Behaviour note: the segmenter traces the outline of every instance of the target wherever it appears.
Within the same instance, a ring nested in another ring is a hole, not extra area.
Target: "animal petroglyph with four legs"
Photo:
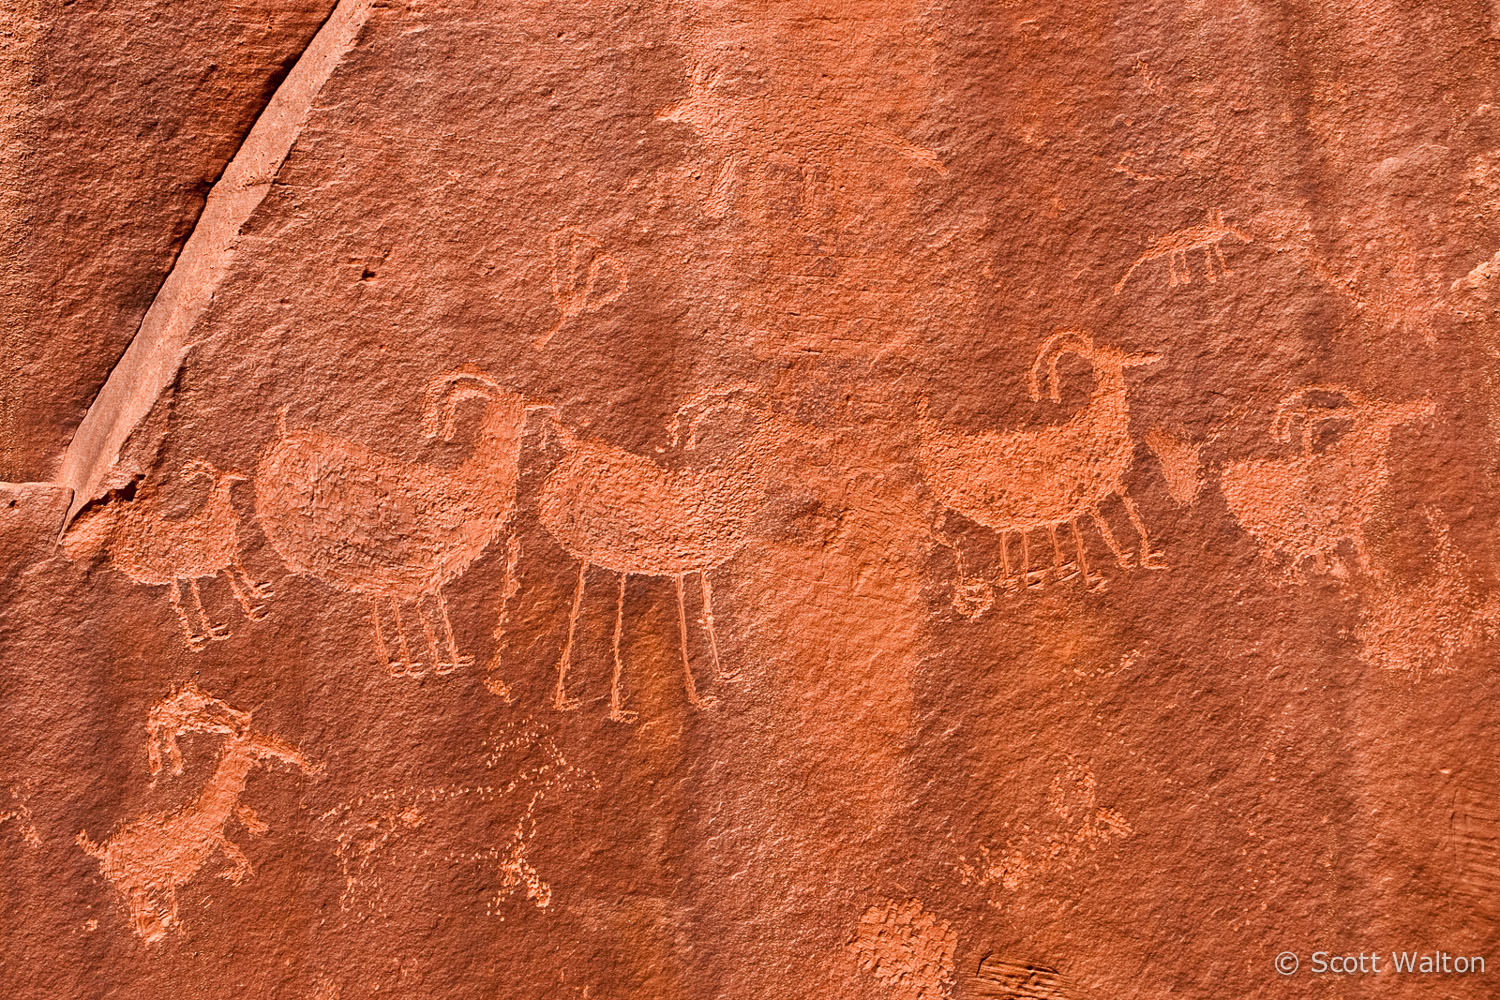
[[[1080,520],[1089,517],[1121,567],[1165,568],[1161,553],[1152,550],[1145,525],[1124,486],[1124,476],[1132,464],[1136,443],[1130,431],[1125,368],[1158,362],[1158,353],[1134,354],[1096,344],[1086,332],[1068,330],[1055,334],[1043,344],[1029,374],[1029,393],[1033,400],[1041,399],[1041,374],[1046,370],[1050,400],[1060,402],[1058,360],[1070,352],[1092,363],[1095,383],[1089,402],[1066,423],[1032,430],[969,432],[947,426],[921,412],[919,462],[928,487],[946,512],[954,512],[999,533],[1003,568],[1002,582],[1007,588],[1043,586],[1047,571],[1030,569],[1030,533],[1046,530],[1054,554],[1052,576],[1057,581],[1080,575],[1088,587],[1100,587],[1105,579],[1090,572]],[[1140,541],[1139,556],[1125,550],[1118,542],[1100,507],[1112,497],[1118,498]],[[1069,530],[1077,558],[1065,562],[1057,531],[1065,526]],[[1020,573],[1012,574],[1010,537],[1019,537],[1021,552]],[[973,590],[974,582],[963,578],[958,588],[963,594]],[[933,536],[943,544],[954,545],[939,532]]]
[[[177,739],[189,733],[223,735],[225,739],[216,768],[198,798],[173,813],[148,815],[129,823],[100,845],[80,831],[76,840],[86,853],[97,860],[103,874],[126,901],[136,934],[150,944],[161,940],[178,922],[178,890],[195,877],[216,853],[222,853],[235,867],[221,874],[237,886],[251,873],[251,863],[243,851],[227,838],[226,827],[232,817],[253,834],[260,835],[268,829],[241,799],[250,770],[276,761],[294,766],[311,775],[322,771],[294,748],[277,738],[252,731],[250,713],[232,708],[189,684],[148,712],[148,762],[153,785],[162,768],[164,750],[173,774],[181,775],[183,763]]]
[[[258,464],[255,485],[257,516],[268,540],[292,572],[311,576],[367,598],[376,651],[393,674],[424,675],[428,668],[411,649],[403,622],[403,603],[416,611],[434,673],[448,674],[462,662],[441,589],[462,573],[504,528],[513,514],[520,448],[527,412],[540,406],[504,389],[483,372],[461,371],[438,376],[429,384],[422,430],[428,438],[454,439],[459,404],[473,398],[486,401],[469,458],[452,467],[406,461],[318,431],[288,431],[283,418],[278,438],[265,449]],[[397,653],[393,659],[383,621],[389,622]]]
[[[110,502],[85,512],[75,520],[62,541],[63,552],[71,559],[88,559],[102,552],[108,564],[136,583],[169,587],[169,596],[189,649],[201,650],[209,640],[227,639],[230,633],[226,625],[211,622],[202,602],[199,580],[223,575],[247,620],[265,618],[264,599],[273,596],[269,585],[252,580],[240,557],[238,531],[239,520],[230,496],[233,485],[247,478],[236,473],[220,471],[207,461],[195,460],[182,467],[181,477],[185,482],[207,481],[209,493],[195,512],[181,517],[169,517],[158,486],[146,485],[131,499]]]
[[[1291,571],[1300,572],[1303,562],[1314,559],[1318,571],[1343,575],[1346,569],[1338,550],[1347,542],[1360,569],[1371,566],[1364,535],[1389,478],[1387,455],[1391,436],[1396,427],[1431,417],[1435,406],[1429,401],[1390,403],[1369,400],[1355,390],[1337,385],[1318,384],[1301,388],[1282,399],[1272,419],[1271,432],[1275,441],[1291,442],[1294,426],[1300,426],[1300,453],[1294,456],[1237,461],[1225,466],[1220,475],[1220,488],[1235,519],[1262,544],[1264,554],[1286,556]],[[1343,434],[1319,446],[1326,426],[1344,424]],[[1318,396],[1333,400],[1332,406],[1315,403]]]
[[[610,719],[628,722],[634,715],[622,707],[620,642],[623,628],[625,584],[629,576],[668,577],[675,584],[686,695],[692,706],[701,707],[712,702],[698,693],[688,651],[684,580],[697,574],[703,612],[702,620],[716,676],[721,680],[733,679],[722,667],[714,625],[712,588],[708,574],[738,552],[745,543],[748,524],[764,500],[763,479],[774,458],[774,445],[764,434],[754,433],[725,456],[698,467],[675,469],[601,441],[580,438],[559,422],[553,421],[564,456],[542,486],[538,515],[544,527],[579,563],[566,640],[559,661],[553,704],[561,710],[579,707],[566,693],[566,682],[588,570],[596,566],[619,574],[613,642],[614,668],[611,685]],[[697,449],[696,419],[722,408],[738,408],[725,391],[705,394],[685,404],[679,411],[698,410],[690,424],[684,452]],[[673,444],[679,441],[679,427],[673,426]]]
[[[1158,239],[1132,263],[1121,278],[1113,287],[1113,294],[1119,294],[1135,269],[1144,263],[1166,257],[1168,261],[1170,287],[1191,283],[1192,276],[1187,253],[1200,250],[1204,256],[1205,277],[1209,283],[1216,283],[1214,265],[1216,260],[1222,274],[1230,273],[1220,246],[1225,238],[1233,237],[1243,243],[1253,242],[1251,237],[1242,230],[1224,222],[1222,211],[1217,209],[1210,212],[1205,222],[1178,230]]]

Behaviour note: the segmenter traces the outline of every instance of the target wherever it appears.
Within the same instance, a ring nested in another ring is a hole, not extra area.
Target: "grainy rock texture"
[[[0,636],[0,993],[13,998],[593,998],[597,1000],[908,1000],[1495,996],[1500,975],[1500,763],[1495,758],[1500,463],[1500,6],[1487,0],[1357,3],[591,2],[21,3],[0,12]],[[1484,957],[1493,971],[1397,972],[1392,951]],[[1318,972],[1316,954],[1380,953],[1379,972]]]

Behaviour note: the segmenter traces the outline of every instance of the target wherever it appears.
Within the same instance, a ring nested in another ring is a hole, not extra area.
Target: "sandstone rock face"
[[[8,997],[557,998],[933,1000],[1333,996],[1490,998],[1500,971],[1500,763],[1496,763],[1500,386],[1500,7],[1484,2],[1355,4],[715,3],[22,3],[0,12],[0,232],[4,350],[0,352],[0,991]],[[1398,972],[1392,951],[1484,957],[1494,971]],[[1343,974],[1316,959],[1364,952],[1382,960]]]

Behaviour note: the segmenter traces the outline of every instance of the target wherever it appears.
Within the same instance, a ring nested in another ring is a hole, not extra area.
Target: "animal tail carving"
[[[1132,263],[1121,278],[1112,287],[1112,294],[1117,295],[1121,292],[1126,283],[1132,274],[1141,264],[1145,262],[1145,257],[1143,256]]]
[[[326,769],[326,765],[321,762],[311,761],[297,749],[278,737],[261,734],[250,736],[250,749],[258,759],[277,761],[295,767],[309,775],[321,775]]]
[[[1191,505],[1201,491],[1203,485],[1201,453],[1204,443],[1181,440],[1156,426],[1145,435],[1145,440],[1160,464],[1169,494],[1175,503],[1184,507]]]

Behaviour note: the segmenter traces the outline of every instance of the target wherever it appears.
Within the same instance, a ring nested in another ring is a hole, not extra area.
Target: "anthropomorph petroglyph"
[[[210,621],[202,601],[199,580],[223,576],[247,619],[258,620],[265,616],[264,599],[273,596],[270,586],[253,580],[241,560],[238,534],[239,520],[231,499],[232,486],[246,478],[236,473],[220,471],[206,461],[196,460],[183,467],[180,478],[188,482],[205,481],[209,492],[194,513],[172,517],[158,485],[143,485],[132,499],[112,501],[86,511],[74,520],[62,542],[63,551],[71,559],[87,559],[102,553],[108,564],[137,583],[169,587],[169,596],[189,649],[201,650],[208,641],[229,638],[228,626]]]
[[[1461,655],[1500,634],[1500,593],[1480,594],[1473,585],[1474,566],[1453,547],[1448,527],[1430,510],[1426,516],[1435,537],[1432,568],[1413,581],[1392,576],[1375,578],[1370,593],[1362,597],[1360,623],[1356,630],[1365,662],[1381,668],[1405,673],[1415,678],[1456,671]]]
[[[449,673],[462,662],[441,588],[462,573],[504,528],[513,514],[520,448],[527,413],[536,407],[480,372],[462,371],[441,375],[429,384],[422,430],[428,438],[454,439],[459,404],[476,397],[486,404],[467,460],[452,466],[411,462],[318,431],[289,431],[282,419],[279,435],[262,453],[255,476],[256,512],[266,537],[292,572],[312,576],[367,599],[377,655],[393,674]],[[430,659],[425,665],[409,643],[402,610],[417,617]],[[396,647],[393,657],[388,641],[387,622]]]
[[[1132,464],[1136,443],[1130,431],[1125,368],[1158,362],[1159,354],[1133,354],[1097,344],[1083,331],[1063,331],[1045,341],[1030,372],[1030,398],[1040,399],[1042,372],[1047,371],[1050,400],[1060,401],[1058,359],[1072,352],[1093,364],[1095,384],[1090,401],[1066,423],[1030,430],[969,432],[942,424],[921,412],[919,462],[927,486],[946,511],[954,512],[999,533],[1005,587],[1042,587],[1049,572],[1031,569],[1030,536],[1034,531],[1046,531],[1053,553],[1051,578],[1062,581],[1077,575],[1091,588],[1105,581],[1090,571],[1080,521],[1087,516],[1121,566],[1160,569],[1166,565],[1160,553],[1152,550],[1144,522],[1124,486],[1124,476]],[[1117,498],[1140,540],[1139,556],[1126,551],[1118,542],[1101,508],[1110,498]],[[1065,560],[1057,531],[1068,528],[1076,558]],[[1010,537],[1019,538],[1021,559],[1017,572],[1012,571]],[[974,590],[976,582],[962,577],[957,585],[962,593]],[[946,544],[953,544],[939,532],[934,538]]]
[[[958,869],[962,883],[1015,892],[1036,881],[1071,869],[1110,841],[1130,837],[1134,831],[1124,815],[1115,809],[1099,807],[1097,800],[1097,781],[1092,770],[1069,757],[1064,772],[1052,780],[1047,797],[1048,821],[1039,828],[1026,827],[997,850],[981,846],[973,863],[961,858]],[[998,908],[1003,907],[1003,900],[991,897],[987,902]]]
[[[1387,450],[1395,428],[1431,417],[1435,406],[1429,401],[1390,403],[1368,400],[1353,388],[1322,384],[1304,387],[1282,399],[1273,417],[1270,434],[1279,442],[1291,442],[1295,428],[1300,428],[1300,451],[1295,456],[1244,460],[1228,464],[1220,474],[1220,487],[1235,519],[1261,543],[1264,555],[1284,557],[1295,574],[1311,559],[1318,571],[1345,576],[1344,546],[1362,569],[1370,565],[1364,530],[1374,515],[1389,477]],[[1323,443],[1325,429],[1340,426],[1344,433]]]
[[[129,908],[135,933],[150,944],[159,941],[178,924],[178,890],[196,877],[216,854],[221,854],[235,866],[221,875],[237,886],[253,871],[248,857],[227,835],[228,822],[233,818],[254,835],[269,829],[241,799],[251,770],[276,762],[290,764],[311,775],[321,770],[285,741],[251,730],[251,713],[233,708],[188,684],[150,710],[147,723],[149,768],[153,784],[162,769],[164,751],[173,774],[181,775],[183,763],[178,740],[189,733],[221,735],[225,737],[216,768],[198,797],[173,813],[148,815],[127,824],[101,845],[82,831],[76,840],[85,852],[97,860],[102,873],[114,886]]]
[[[616,259],[603,253],[599,242],[576,228],[567,228],[553,234],[550,240],[551,260],[551,288],[559,316],[554,326],[534,339],[534,347],[543,347],[575,316],[600,309],[619,298],[627,288],[627,274],[623,265]]]
[[[398,900],[386,886],[386,871],[402,861],[445,867],[481,862],[493,867],[498,882],[487,904],[488,913],[504,918],[503,904],[519,894],[538,909],[546,909],[552,901],[552,887],[531,862],[528,851],[537,834],[537,809],[545,797],[569,788],[596,790],[600,785],[592,773],[577,769],[566,761],[551,735],[534,725],[522,723],[486,743],[484,763],[489,770],[521,761],[509,778],[492,784],[447,785],[388,790],[364,795],[327,811],[319,819],[330,831],[344,884],[340,908],[387,917]],[[514,805],[515,822],[507,827],[504,841],[491,847],[469,848],[454,845],[464,837],[459,827],[468,819]]]
[[[684,582],[688,576],[698,576],[704,630],[717,679],[733,680],[733,672],[723,670],[714,626],[713,593],[708,574],[735,555],[745,543],[748,524],[764,501],[764,482],[776,459],[776,440],[764,431],[755,431],[706,464],[675,469],[604,442],[581,438],[557,421],[556,434],[565,454],[542,486],[538,513],[543,526],[579,563],[566,640],[559,661],[553,704],[560,709],[576,709],[579,703],[567,694],[566,681],[589,568],[596,566],[619,574],[613,638],[614,667],[611,686],[610,719],[628,722],[634,715],[623,707],[621,653],[626,579],[631,576],[670,577],[676,590],[684,681],[688,701],[697,708],[712,702],[698,693],[689,657]],[[684,452],[697,449],[696,420],[707,413],[740,406],[728,391],[707,393],[685,404],[678,412],[698,411],[690,421]],[[673,442],[678,443],[680,426],[673,429]]]
[[[903,904],[892,901],[868,908],[861,917],[852,941],[847,945],[860,969],[871,974],[893,1000],[947,1000],[952,994],[957,935],[948,921],[938,919],[924,908],[920,901],[913,899]]]
[[[1186,227],[1159,238],[1136,259],[1112,288],[1115,295],[1121,291],[1133,272],[1142,264],[1167,257],[1169,287],[1190,283],[1192,276],[1187,254],[1194,251],[1203,252],[1205,277],[1210,284],[1218,281],[1213,268],[1216,260],[1221,273],[1228,274],[1229,270],[1220,246],[1225,239],[1232,237],[1244,243],[1251,243],[1251,237],[1241,229],[1225,223],[1221,210],[1210,211],[1205,222],[1197,225]]]

